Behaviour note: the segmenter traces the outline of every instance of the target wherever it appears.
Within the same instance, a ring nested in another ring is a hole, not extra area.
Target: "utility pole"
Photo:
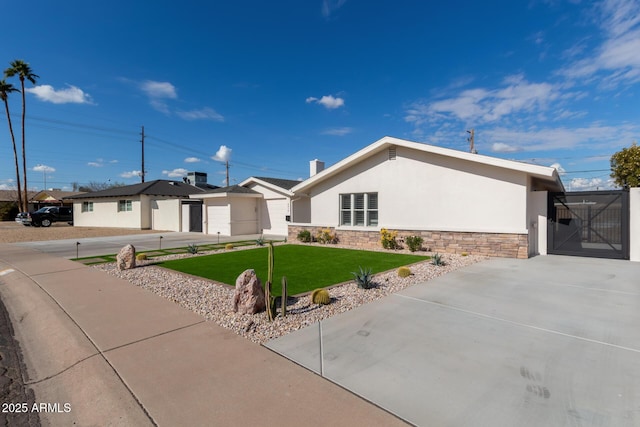
[[[141,182],[144,183],[145,181],[145,163],[144,144],[144,140],[145,136],[144,131],[144,126],[142,126],[141,137],[141,146],[142,150],[141,155]]]
[[[469,132],[469,130],[466,132],[470,134],[470,136],[468,139],[468,140],[470,143],[470,152],[473,154],[477,154],[477,150],[474,147],[474,142],[475,132],[473,127]]]
[[[229,186],[230,186],[229,177],[229,163],[228,159],[225,163],[226,169],[226,185]]]

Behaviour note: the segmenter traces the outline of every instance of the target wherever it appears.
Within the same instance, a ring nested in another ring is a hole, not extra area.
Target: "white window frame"
[[[343,193],[339,195],[339,225],[351,227],[378,227],[378,192],[370,192],[368,193]],[[360,196],[362,201],[356,207],[356,202],[360,200]]]
[[[82,201],[81,212],[93,212],[93,202],[91,201],[84,201],[83,203]]]
[[[128,199],[121,199],[123,200],[118,200],[118,212],[129,212],[133,211],[132,204],[132,200]]]

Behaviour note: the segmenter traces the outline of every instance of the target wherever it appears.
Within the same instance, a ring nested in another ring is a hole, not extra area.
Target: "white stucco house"
[[[423,144],[390,137],[384,137],[326,169],[317,171],[315,175],[291,188],[292,221],[288,228],[289,239],[295,239],[300,230],[307,229],[314,234],[321,228],[329,228],[335,231],[341,243],[359,247],[380,247],[380,228],[398,231],[399,236],[418,235],[423,237],[425,246],[435,251],[521,258],[546,252],[546,230],[547,192],[565,191],[557,171],[552,168],[501,159]]]
[[[288,224],[291,214],[290,206],[293,195],[290,189],[300,181],[263,177],[250,177],[238,185],[221,188],[199,194],[191,194],[190,198],[202,201],[203,209],[203,233],[208,234],[218,234],[231,236],[247,234],[265,234],[286,236],[288,232]]]
[[[204,192],[217,187],[205,185],[198,186],[187,183],[186,179],[182,181],[157,180],[65,197],[64,201],[72,201],[74,208],[74,226],[88,226],[162,230],[163,231],[202,231],[202,203],[197,200],[188,198],[191,194]]]

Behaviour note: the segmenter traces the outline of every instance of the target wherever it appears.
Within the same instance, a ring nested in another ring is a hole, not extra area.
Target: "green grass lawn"
[[[273,290],[276,295],[280,294],[282,275],[287,277],[289,295],[295,295],[353,279],[351,272],[359,271],[359,267],[372,268],[374,274],[428,259],[426,256],[355,250],[317,246],[283,245],[274,247],[274,277]],[[204,256],[192,257],[158,263],[163,267],[228,284],[233,286],[238,276],[246,269],[254,269],[263,284],[267,278],[268,249],[264,247],[253,249],[227,252]]]

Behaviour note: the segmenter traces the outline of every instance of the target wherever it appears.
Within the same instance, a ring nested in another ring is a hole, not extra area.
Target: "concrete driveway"
[[[158,233],[88,238],[14,243],[14,245],[33,249],[56,256],[69,259],[76,257],[76,248],[79,257],[85,257],[115,254],[125,245],[132,244],[138,252],[156,250],[160,248],[168,249],[169,248],[186,247],[191,244],[203,244],[222,243],[246,240],[254,240],[260,237],[260,234],[236,236],[221,236],[192,232],[164,232]],[[282,240],[287,236],[263,235],[265,240]]]
[[[624,261],[555,256],[541,256],[529,260],[495,259],[468,267],[335,317],[268,343],[267,347],[308,368],[414,424],[426,426],[640,426],[640,264]]]

